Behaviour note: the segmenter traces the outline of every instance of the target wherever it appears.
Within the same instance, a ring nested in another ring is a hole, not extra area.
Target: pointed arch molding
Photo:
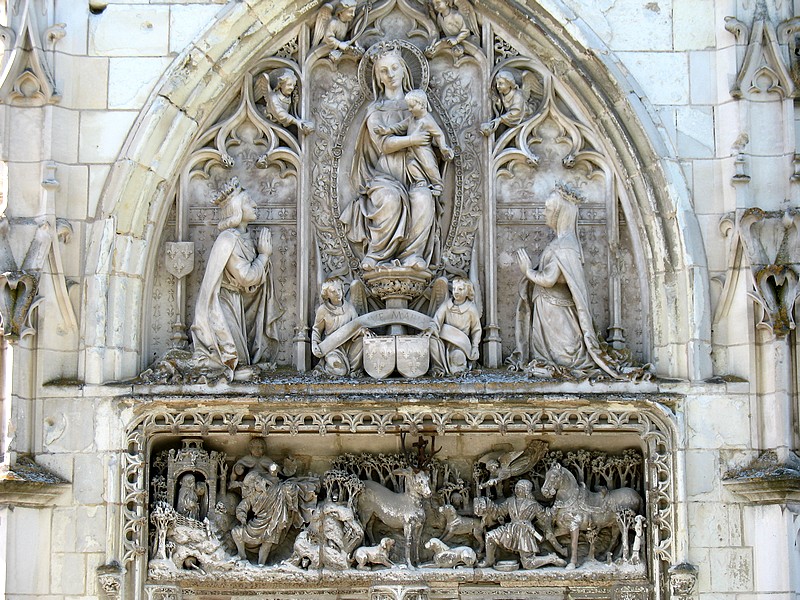
[[[307,19],[319,3],[307,0],[246,0],[229,4],[166,71],[134,125],[109,176],[98,209],[87,264],[86,314],[93,317],[84,321],[83,372],[86,382],[101,383],[133,376],[140,369],[145,286],[148,270],[154,262],[160,231],[169,208],[173,185],[194,141],[214,111],[268,47],[279,47],[282,35],[299,20]],[[597,129],[607,139],[628,195],[633,199],[637,231],[647,269],[652,355],[659,375],[697,380],[710,375],[710,309],[706,260],[699,227],[690,203],[687,185],[669,142],[652,117],[654,113],[629,75],[591,29],[559,0],[507,2],[500,0],[483,0],[480,7],[497,24],[514,23],[509,35],[530,53],[539,57],[573,92],[595,118]]]

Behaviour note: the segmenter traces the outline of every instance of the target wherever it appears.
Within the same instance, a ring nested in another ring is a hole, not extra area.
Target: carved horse
[[[579,534],[582,530],[610,528],[612,537],[609,552],[614,547],[621,532],[617,518],[618,513],[629,510],[639,515],[643,503],[641,496],[632,488],[624,487],[606,492],[593,492],[587,489],[584,484],[579,484],[571,472],[556,462],[547,472],[541,490],[542,494],[548,498],[555,496],[552,512],[553,525],[557,535],[569,532],[571,536],[571,545],[570,562],[567,569],[577,568]]]
[[[373,526],[376,519],[392,529],[403,529],[406,544],[405,549],[406,563],[410,567],[417,563],[419,558],[419,546],[425,519],[425,512],[422,499],[431,497],[432,492],[429,478],[425,471],[415,472],[409,468],[397,469],[394,473],[405,477],[405,492],[397,493],[374,481],[364,481],[364,488],[358,498],[358,515],[371,544],[375,544]]]

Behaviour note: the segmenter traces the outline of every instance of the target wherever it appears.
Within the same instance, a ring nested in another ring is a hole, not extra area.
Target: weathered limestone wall
[[[0,587],[9,598],[73,600],[104,595],[97,578],[97,567],[123,559],[122,477],[126,436],[134,408],[147,404],[127,388],[102,385],[137,374],[150,360],[142,354],[146,284],[165,215],[158,212],[189,141],[238,73],[226,72],[223,50],[240,38],[246,49],[232,64],[243,66],[264,44],[240,24],[261,21],[272,36],[316,8],[315,2],[229,1],[113,1],[94,15],[79,0],[9,0],[4,22],[19,35],[25,7],[36,13],[28,22],[42,48],[39,53],[59,100],[36,69],[41,91],[13,101],[5,81],[0,105],[2,206],[9,223],[8,243],[16,264],[21,267],[37,234],[51,240],[40,262],[42,303],[34,314],[35,334],[12,341],[13,361],[5,360],[2,451],[8,464],[29,453],[39,465],[72,484],[44,503],[0,490]],[[660,159],[641,158],[662,193],[648,196],[664,242],[658,274],[680,269],[682,276],[649,283],[663,294],[653,299],[656,374],[682,382],[653,384],[651,392],[681,395],[675,404],[676,559],[698,567],[696,594],[702,599],[797,598],[800,582],[796,474],[781,491],[766,483],[766,493],[723,485],[726,472],[743,468],[768,449],[791,471],[798,434],[798,333],[775,337],[771,307],[759,309],[747,295],[755,268],[776,263],[776,255],[748,263],[732,248],[744,214],[751,206],[772,212],[776,224],[789,208],[797,228],[798,191],[796,179],[797,117],[790,83],[769,55],[765,60],[775,74],[774,91],[753,92],[743,85],[743,99],[731,97],[749,42],[726,29],[725,17],[736,16],[751,32],[765,7],[771,28],[799,13],[798,3],[785,0],[603,0],[529,0],[513,4],[514,10],[537,16],[575,45],[587,48],[582,72],[613,74],[618,95],[606,100],[639,127],[630,137],[653,149]],[[784,250],[797,274],[797,229]],[[530,21],[506,25],[534,38],[541,33]],[[582,394],[591,401],[596,389],[566,387],[555,392]],[[474,2],[478,9],[493,10],[500,2]],[[64,22],[63,40],[47,29]],[[788,60],[788,46],[778,38],[775,45]],[[725,215],[735,211],[729,228],[719,226]],[[12,59],[11,45],[7,42],[4,66]],[[140,597],[141,590],[130,590],[124,598]],[[198,402],[219,402],[212,394]]]

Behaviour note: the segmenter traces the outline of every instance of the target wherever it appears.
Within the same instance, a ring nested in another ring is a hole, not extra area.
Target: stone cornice
[[[15,465],[0,467],[0,506],[15,506],[39,508],[53,504],[58,497],[69,487],[70,483],[51,473],[27,457],[20,457]]]

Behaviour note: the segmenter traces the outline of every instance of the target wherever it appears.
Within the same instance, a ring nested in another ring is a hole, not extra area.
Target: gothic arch
[[[209,118],[268,46],[280,47],[282,38],[297,19],[305,19],[318,3],[306,0],[247,0],[229,5],[195,42],[174,61],[155,89],[133,127],[106,183],[94,224],[86,274],[83,369],[85,381],[99,383],[133,376],[141,367],[142,330],[147,278],[152,266],[177,177],[197,134],[210,122]],[[697,380],[710,375],[710,324],[707,266],[699,229],[690,201],[687,186],[668,139],[652,118],[653,110],[637,92],[639,88],[588,25],[556,0],[526,0],[512,5],[500,0],[487,0],[480,5],[495,22],[524,23],[528,26],[515,28],[513,37],[568,84],[577,99],[595,118],[597,128],[607,140],[631,202],[648,284],[652,357],[659,375]]]

